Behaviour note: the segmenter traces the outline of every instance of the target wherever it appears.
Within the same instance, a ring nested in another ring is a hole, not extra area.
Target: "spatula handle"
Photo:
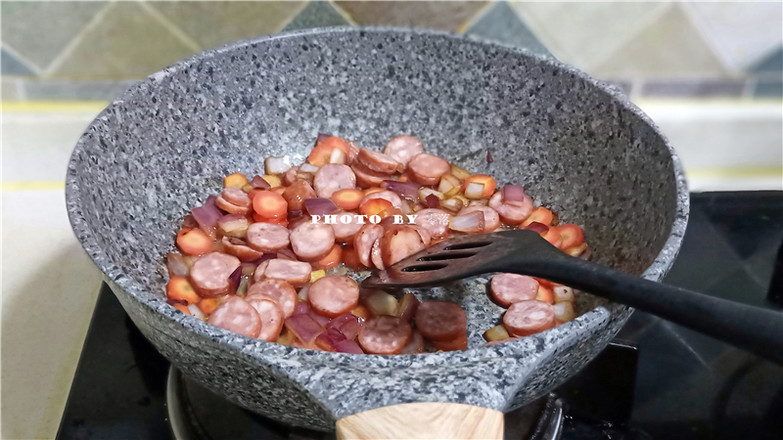
[[[507,263],[504,271],[541,277],[601,296],[610,300],[631,306],[729,343],[783,365],[783,313],[730,301],[637,277],[577,258],[564,255],[553,260],[533,262],[525,261],[523,271],[519,264]]]
[[[503,438],[504,421],[502,412],[486,408],[462,404],[442,402],[427,402],[423,403],[407,403],[373,409],[339,419],[336,425],[336,432],[338,440],[351,439],[494,439],[499,440]]]

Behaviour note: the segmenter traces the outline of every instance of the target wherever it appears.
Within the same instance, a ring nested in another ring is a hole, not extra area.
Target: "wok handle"
[[[651,281],[614,270],[598,264],[561,254],[557,257],[535,262],[524,262],[524,271],[512,261],[504,263],[504,271],[537,276],[573,287],[647,312],[749,351],[774,362],[783,364],[783,313],[727,300],[673,286]]]
[[[503,413],[496,410],[463,404],[442,402],[424,402],[420,403],[407,403],[373,409],[339,419],[336,424],[337,440],[352,439],[391,439],[395,438],[416,439],[495,439],[499,440],[503,438],[504,422]]]

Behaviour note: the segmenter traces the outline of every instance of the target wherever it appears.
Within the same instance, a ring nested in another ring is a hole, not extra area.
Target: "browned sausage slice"
[[[304,201],[311,198],[316,198],[316,193],[308,181],[297,179],[288,186],[284,191],[282,195],[287,202],[289,211],[300,211],[303,209]]]
[[[534,278],[529,276],[510,273],[498,273],[492,277],[490,284],[490,288],[493,300],[503,307],[508,307],[516,302],[535,299],[538,291],[539,283]]]
[[[249,246],[257,250],[264,252],[275,252],[288,246],[290,241],[289,236],[289,231],[285,226],[271,223],[257,222],[249,225],[247,232],[247,241]]]
[[[529,196],[525,195],[522,201],[503,201],[502,191],[497,191],[489,200],[489,206],[497,212],[504,223],[515,225],[521,223],[529,216],[533,209],[533,204],[532,200]]]
[[[259,282],[252,284],[248,290],[245,298],[249,300],[254,297],[265,297],[275,302],[280,308],[286,318],[293,314],[298,300],[297,292],[291,284],[283,280],[273,279],[266,279]]]
[[[332,194],[337,191],[343,189],[351,189],[356,187],[356,176],[350,166],[339,164],[327,164],[320,167],[315,176],[313,183],[314,188],[318,196],[322,198],[331,198]]]
[[[365,352],[376,354],[399,354],[412,338],[412,330],[410,324],[397,317],[387,316],[380,316],[369,319],[360,330],[358,336],[358,341]]]
[[[389,266],[405,258],[418,252],[426,247],[422,237],[416,229],[406,225],[394,225],[387,227],[381,239],[380,245],[383,258],[384,265]]]
[[[416,216],[415,223],[427,231],[433,239],[443,239],[449,235],[449,225],[453,215],[450,213],[441,209],[433,208],[428,208],[415,212]]]
[[[425,345],[424,340],[420,333],[416,331],[414,331],[410,340],[406,346],[401,350],[399,354],[420,354],[425,352]]]
[[[426,153],[421,153],[409,159],[408,166],[412,180],[422,185],[433,185],[438,184],[440,178],[451,170],[450,164],[445,160],[437,156]]]
[[[390,156],[386,154],[367,149],[361,149],[358,154],[357,159],[359,162],[369,169],[376,172],[390,175],[396,172],[402,167],[400,163]]]
[[[311,264],[304,262],[277,258],[263,262],[259,265],[254,274],[254,281],[258,282],[264,279],[276,279],[285,281],[296,287],[302,286],[309,282],[312,269]]]
[[[425,301],[418,305],[414,319],[418,330],[424,337],[433,341],[453,341],[467,332],[467,317],[465,312],[460,305],[455,303],[438,301]]]
[[[250,211],[250,207],[239,206],[229,202],[221,196],[220,196],[215,200],[215,204],[218,208],[231,214],[238,214],[245,215]]]
[[[389,179],[389,175],[387,174],[377,172],[369,169],[357,161],[351,165],[351,166],[356,178],[357,184],[360,188],[366,188],[374,186],[379,186],[385,180]]]
[[[284,315],[279,306],[274,301],[258,296],[254,297],[247,297],[246,301],[255,309],[259,316],[262,324],[260,333],[256,338],[271,342],[275,342],[279,336],[283,326],[284,320]]]
[[[348,312],[355,308],[358,304],[359,294],[359,286],[354,280],[346,276],[326,276],[319,279],[308,288],[308,299],[314,311],[321,315],[331,317],[335,317]]]
[[[214,252],[204,255],[198,258],[191,267],[190,276],[194,289],[203,297],[217,297],[228,293],[232,286],[229,277],[240,265],[240,260],[234,256],[219,252]]]
[[[354,238],[354,248],[361,263],[367,267],[372,267],[371,260],[370,262],[372,248],[374,244],[384,233],[384,229],[381,225],[367,223],[361,228]]]
[[[493,209],[489,207],[485,206],[477,205],[469,206],[464,208],[459,211],[458,215],[463,215],[468,214],[472,212],[481,212],[484,217],[484,227],[483,232],[491,232],[496,230],[500,225],[500,218],[497,212]]]
[[[230,296],[217,307],[209,317],[207,322],[221,328],[250,337],[254,338],[258,337],[262,327],[262,322],[255,308],[239,296]]]
[[[290,238],[291,246],[294,252],[300,260],[311,261],[316,261],[326,256],[331,250],[335,242],[335,235],[332,226],[325,224],[304,222],[296,226],[290,233]]]
[[[385,266],[383,262],[383,254],[381,248],[381,238],[378,238],[373,244],[370,255],[370,260],[375,267],[380,270],[384,270]]]
[[[534,300],[528,300],[515,303],[511,305],[503,317],[503,325],[509,333],[514,336],[526,336],[546,330],[556,325],[556,320],[553,306],[545,302]]]
[[[386,145],[384,149],[384,153],[390,156],[395,160],[405,166],[409,163],[410,159],[418,154],[423,153],[423,148],[421,143],[418,138],[408,135],[400,135],[392,138]]]
[[[349,212],[342,211],[335,214],[337,217],[337,222],[331,224],[337,242],[350,242],[352,243],[355,236],[364,225],[358,222],[354,214]],[[350,219],[350,221],[346,223],[341,223],[340,218]]]
[[[366,203],[371,200],[380,198],[386,200],[391,203],[393,207],[397,208],[401,208],[402,204],[402,201],[399,195],[389,190],[385,190],[372,193],[367,195],[361,200],[359,209],[361,210]]]
[[[221,196],[224,200],[234,205],[241,207],[249,208],[251,205],[251,201],[247,193],[245,193],[242,189],[235,187],[227,187],[222,190]]]
[[[254,261],[263,256],[263,252],[258,251],[249,247],[244,240],[233,237],[224,236],[221,241],[224,252],[234,256],[245,262]]]

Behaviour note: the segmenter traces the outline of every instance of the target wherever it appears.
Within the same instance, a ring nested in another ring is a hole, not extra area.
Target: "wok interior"
[[[676,191],[672,161],[664,141],[649,125],[589,81],[537,58],[523,56],[513,50],[439,36],[408,35],[386,39],[383,46],[362,32],[287,38],[230,47],[204,58],[187,61],[145,80],[149,87],[132,89],[102,114],[90,127],[73,158],[79,208],[98,249],[126,276],[141,286],[139,300],[163,299],[165,282],[164,255],[173,248],[173,238],[184,214],[220,189],[223,176],[237,171],[252,175],[261,173],[265,156],[289,155],[295,164],[302,161],[320,131],[353,139],[360,147],[380,149],[391,136],[406,133],[420,137],[426,149],[473,172],[493,175],[500,183],[522,184],[535,201],[559,213],[561,221],[582,225],[596,261],[638,275],[651,264],[669,236],[676,209]],[[479,342],[481,333],[492,325],[502,311],[485,297],[487,276],[422,293],[425,298],[442,297],[462,303],[470,315],[471,343]],[[579,314],[602,302],[597,298],[582,296],[578,302]],[[486,161],[489,150],[494,161]]]

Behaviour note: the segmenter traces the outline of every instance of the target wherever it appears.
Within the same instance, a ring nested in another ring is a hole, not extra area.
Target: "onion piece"
[[[441,208],[448,210],[452,212],[457,212],[461,210],[464,206],[462,201],[458,198],[450,198],[440,202]]]
[[[250,182],[250,184],[253,188],[260,189],[270,189],[271,187],[269,183],[260,176],[259,175],[255,175]]]
[[[511,337],[503,325],[502,324],[494,327],[486,331],[483,335],[484,339],[488,342],[497,341],[507,339]]]
[[[480,183],[476,182],[468,182],[464,192],[465,198],[477,200],[483,198],[484,189],[484,185]]]
[[[440,199],[434,194],[430,194],[426,196],[425,201],[428,208],[440,208]]]
[[[323,350],[328,351],[335,351],[335,346],[339,343],[343,341],[347,340],[345,336],[339,330],[332,328],[323,332],[317,337],[315,342],[317,347]]]
[[[329,162],[331,164],[344,164],[346,160],[346,156],[344,152],[338,148],[334,148],[331,153],[330,155]]]
[[[242,266],[240,265],[230,274],[228,278],[229,280],[233,285],[235,290],[239,288],[242,275]]]
[[[340,331],[347,339],[352,340],[357,336],[362,324],[359,317],[356,316],[349,312],[336,317],[327,325],[327,329],[334,328]]]
[[[166,256],[167,264],[167,268],[169,272],[170,276],[181,276],[185,277],[189,275],[190,268],[181,254],[173,253],[168,253]]]
[[[402,298],[399,303],[398,311],[397,312],[397,316],[404,320],[409,322],[414,316],[420,302],[414,294],[410,293],[406,293]]]
[[[199,319],[200,319],[204,320],[206,317],[204,313],[200,310],[196,304],[191,304],[187,306],[187,307],[191,314]]]
[[[241,238],[246,236],[249,225],[248,219],[244,215],[238,214],[226,214],[216,221],[219,229],[224,235]]]
[[[517,185],[505,185],[502,190],[502,202],[523,202],[525,197],[524,187]]]
[[[319,334],[323,332],[323,327],[308,314],[298,314],[291,316],[285,320],[285,327],[291,332],[302,342],[307,345],[312,343]]]
[[[317,313],[311,308],[308,312],[308,316],[309,316],[315,321],[321,325],[322,327],[327,325],[331,320],[330,318],[320,315]]]
[[[456,216],[451,219],[449,226],[450,229],[461,232],[474,233],[483,231],[485,226],[484,216],[481,211],[474,211],[467,214]]]
[[[480,199],[478,200],[471,200],[468,204],[468,206],[487,206],[488,204],[488,199]]]
[[[444,194],[444,196],[449,197],[456,195],[460,190],[461,186],[461,182],[458,178],[450,174],[448,174],[441,177],[438,188],[438,191]]]
[[[308,297],[309,287],[309,285],[307,285],[300,289],[300,291],[298,293],[299,298],[303,301],[307,301]]]
[[[331,137],[333,135],[324,133],[318,133],[316,140],[316,145],[321,142],[322,142],[327,138]]]
[[[249,287],[249,278],[245,277],[242,277],[240,281],[239,287],[236,290],[236,295],[244,297],[246,294]]]
[[[364,352],[358,344],[352,340],[346,339],[335,344],[334,348],[336,352],[354,354],[364,354]]]
[[[427,196],[431,195],[435,195],[439,200],[441,200],[445,199],[445,196],[441,193],[440,192],[430,188],[425,187],[421,187],[420,189],[419,187],[419,196],[421,200],[426,200]]]
[[[280,157],[270,156],[265,159],[265,170],[266,174],[283,174],[291,167],[288,161],[288,156]]]
[[[309,303],[304,301],[303,301],[296,303],[295,309],[292,315],[307,314],[309,313],[310,309]]]
[[[249,277],[253,275],[258,264],[254,262],[241,262],[240,265],[242,269],[242,275],[245,276]]]
[[[305,163],[300,166],[299,171],[306,173],[315,174],[319,169],[319,167],[311,164],[309,163]]]
[[[553,288],[554,299],[555,303],[566,302],[573,302],[575,299],[573,291],[571,287],[559,285],[554,287]]]
[[[471,176],[471,173],[464,169],[453,164],[451,164],[451,169],[450,173],[459,179],[462,180],[466,179]]]
[[[214,233],[214,229],[217,223],[218,219],[222,217],[223,213],[217,208],[215,202],[218,197],[212,195],[207,198],[204,205],[192,209],[191,214],[201,229],[211,235]]]
[[[563,322],[567,322],[573,320],[575,316],[573,306],[571,302],[562,302],[556,304],[553,306],[556,320]]]
[[[388,190],[394,192],[403,198],[415,203],[418,203],[419,199],[419,191],[420,185],[412,182],[402,182],[391,180],[385,180],[382,185]]]
[[[392,295],[386,292],[378,290],[368,296],[365,301],[365,305],[374,316],[386,315],[395,317],[399,306],[397,299]]]
[[[294,219],[299,217],[302,215],[302,211],[300,210],[289,210],[288,213],[288,219]]]
[[[523,229],[525,229],[532,230],[541,234],[545,233],[549,230],[549,226],[539,222],[532,222]]]
[[[312,216],[318,215],[321,216],[335,212],[337,209],[337,207],[333,201],[327,198],[309,198],[304,201],[304,207],[308,214]]]

